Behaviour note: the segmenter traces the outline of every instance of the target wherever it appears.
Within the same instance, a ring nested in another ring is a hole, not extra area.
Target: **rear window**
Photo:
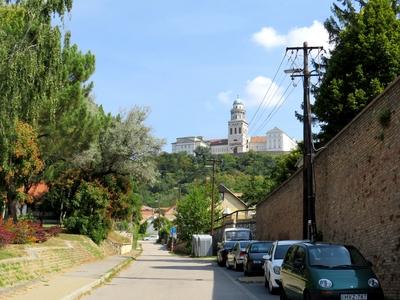
[[[232,249],[232,248],[236,242],[225,242],[223,248],[226,249]]]
[[[267,253],[269,250],[272,244],[272,242],[268,243],[269,242],[264,242],[262,243],[253,243],[251,246],[250,252],[253,253]]]
[[[251,242],[240,242],[240,248],[242,249],[246,248],[249,244]]]
[[[250,240],[250,231],[246,231],[242,230],[243,231],[229,231],[225,232],[225,240],[229,241],[238,240]]]
[[[279,243],[275,251],[274,258],[275,259],[282,259],[284,258],[287,251],[291,245],[279,245]]]
[[[331,245],[317,245],[309,248],[309,257],[310,265],[313,266],[333,268],[360,267],[367,267],[369,266],[367,261],[356,248],[351,246]]]

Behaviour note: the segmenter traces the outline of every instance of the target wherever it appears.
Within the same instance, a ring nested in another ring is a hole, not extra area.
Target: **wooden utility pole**
[[[286,48],[286,51],[294,50],[296,51],[303,50],[303,70],[296,70],[292,73],[302,71],[302,74],[292,74],[291,77],[303,77],[303,139],[304,143],[303,164],[303,239],[309,239],[313,241],[316,239],[317,228],[316,227],[315,202],[315,189],[313,163],[314,149],[312,139],[311,122],[312,118],[310,100],[310,77],[313,76],[319,76],[319,74],[311,75],[308,65],[309,56],[309,52],[316,49],[321,50],[324,48],[320,47],[309,47],[307,42],[303,42],[303,47],[290,47]]]
[[[211,236],[213,236],[214,230],[214,223],[215,197],[215,170],[216,164],[221,162],[222,161],[214,158],[206,160],[212,163],[212,186],[211,205],[211,227],[210,232]]]

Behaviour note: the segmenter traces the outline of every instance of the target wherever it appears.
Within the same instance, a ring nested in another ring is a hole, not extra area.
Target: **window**
[[[295,251],[294,259],[294,263],[299,263],[304,264],[305,260],[305,256],[306,256],[304,248],[300,247],[298,247],[296,253]]]
[[[230,129],[230,135],[231,133],[231,136],[233,131],[231,127]]]
[[[240,127],[239,130],[239,134],[243,133],[242,132]]]
[[[235,126],[234,133],[237,134],[237,128]]]
[[[294,258],[294,254],[296,250],[297,246],[293,246],[289,248],[285,256],[284,261],[286,263],[290,265],[294,264],[293,263]]]

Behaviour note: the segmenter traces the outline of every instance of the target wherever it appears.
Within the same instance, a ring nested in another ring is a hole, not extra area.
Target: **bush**
[[[58,235],[61,231],[61,229],[59,226],[55,226],[48,228],[43,228],[40,223],[36,223],[31,221],[23,220],[15,223],[10,219],[4,222],[0,219],[0,247],[4,246],[8,244],[23,244],[28,243],[43,242],[50,238],[50,237]]]
[[[15,237],[15,235],[14,233],[9,231],[2,226],[0,228],[0,247],[4,247],[5,245],[10,244],[12,243]]]
[[[72,233],[81,234],[89,236],[96,244],[98,244],[107,237],[109,230],[110,232],[111,226],[109,219],[102,219],[95,215],[90,216],[73,216],[68,218],[63,222],[67,230]]]

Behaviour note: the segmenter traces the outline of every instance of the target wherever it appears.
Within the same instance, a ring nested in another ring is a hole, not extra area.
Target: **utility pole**
[[[303,139],[304,143],[303,164],[303,239],[309,239],[315,242],[317,230],[316,226],[315,203],[315,189],[313,163],[314,149],[312,139],[311,121],[312,117],[311,113],[310,96],[310,76],[319,76],[319,74],[312,75],[308,68],[309,53],[313,50],[323,50],[323,47],[309,47],[307,42],[303,42],[303,47],[290,47],[286,48],[286,51],[294,50],[296,51],[303,50],[303,70],[294,69],[292,73],[291,77],[303,77]],[[298,72],[302,72],[302,74],[293,74]]]
[[[214,196],[215,192],[215,170],[216,164],[221,162],[222,161],[214,158],[206,160],[212,163],[212,186],[211,205],[211,228],[210,232],[211,236],[213,236],[214,230],[214,216],[215,198]]]

